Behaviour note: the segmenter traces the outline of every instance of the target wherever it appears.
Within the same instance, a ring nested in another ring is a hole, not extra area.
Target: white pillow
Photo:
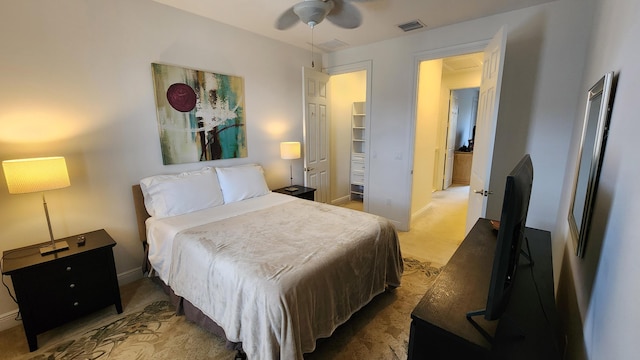
[[[252,165],[245,165],[221,168],[217,168],[216,171],[224,199],[224,203],[229,203],[239,201],[246,199],[265,195],[270,192],[265,180],[262,167],[253,163]]]
[[[141,188],[144,196],[144,202],[148,213],[152,216],[159,218],[179,215],[211,207],[222,205],[224,202],[218,179],[213,168],[207,167],[200,170],[169,175],[159,175],[145,178],[140,181]]]

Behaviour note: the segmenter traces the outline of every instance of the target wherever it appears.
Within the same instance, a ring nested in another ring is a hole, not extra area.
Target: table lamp
[[[301,147],[300,142],[280,142],[280,154],[282,159],[289,160],[299,159],[301,156]],[[286,191],[293,192],[299,189],[293,185],[292,168],[292,160],[290,163],[290,187],[285,188]]]
[[[64,250],[69,248],[68,244],[64,241],[55,242],[50,221],[47,205],[43,191],[62,188],[70,186],[70,182],[64,157],[47,157],[45,158],[36,158],[13,160],[7,160],[2,162],[4,173],[8,188],[9,194],[17,194],[37,192],[42,192],[43,205],[46,217],[50,238],[51,244],[40,248],[40,253],[44,255]]]

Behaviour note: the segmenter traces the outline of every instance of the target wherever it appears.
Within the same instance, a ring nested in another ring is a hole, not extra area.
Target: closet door
[[[303,110],[304,154],[304,185],[316,189],[315,201],[326,203],[329,202],[330,189],[329,126],[329,115],[328,88],[329,75],[303,66],[303,100],[304,106]]]

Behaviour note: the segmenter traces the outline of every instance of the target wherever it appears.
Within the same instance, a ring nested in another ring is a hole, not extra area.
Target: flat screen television
[[[527,153],[513,169],[507,177],[494,258],[488,295],[483,317],[487,320],[495,320],[501,317],[508,303],[516,276],[524,233],[533,181],[533,167],[530,157]]]

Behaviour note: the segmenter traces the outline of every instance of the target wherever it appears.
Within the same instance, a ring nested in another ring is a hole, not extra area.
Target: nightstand
[[[98,230],[57,240],[64,240],[70,245],[68,250],[42,256],[39,251],[39,247],[47,244],[39,244],[3,252],[3,274],[11,276],[23,323],[30,351],[37,350],[37,335],[92,312],[110,305],[115,305],[117,312],[123,313],[112,248],[117,244],[104,229]],[[85,244],[80,246],[78,241],[80,236],[84,236]]]
[[[273,190],[271,191],[278,193],[285,194],[289,195],[308,200],[315,201],[315,193],[316,189],[314,188],[306,187],[298,185],[293,185],[298,189],[294,191],[285,190],[290,187],[285,187]]]

